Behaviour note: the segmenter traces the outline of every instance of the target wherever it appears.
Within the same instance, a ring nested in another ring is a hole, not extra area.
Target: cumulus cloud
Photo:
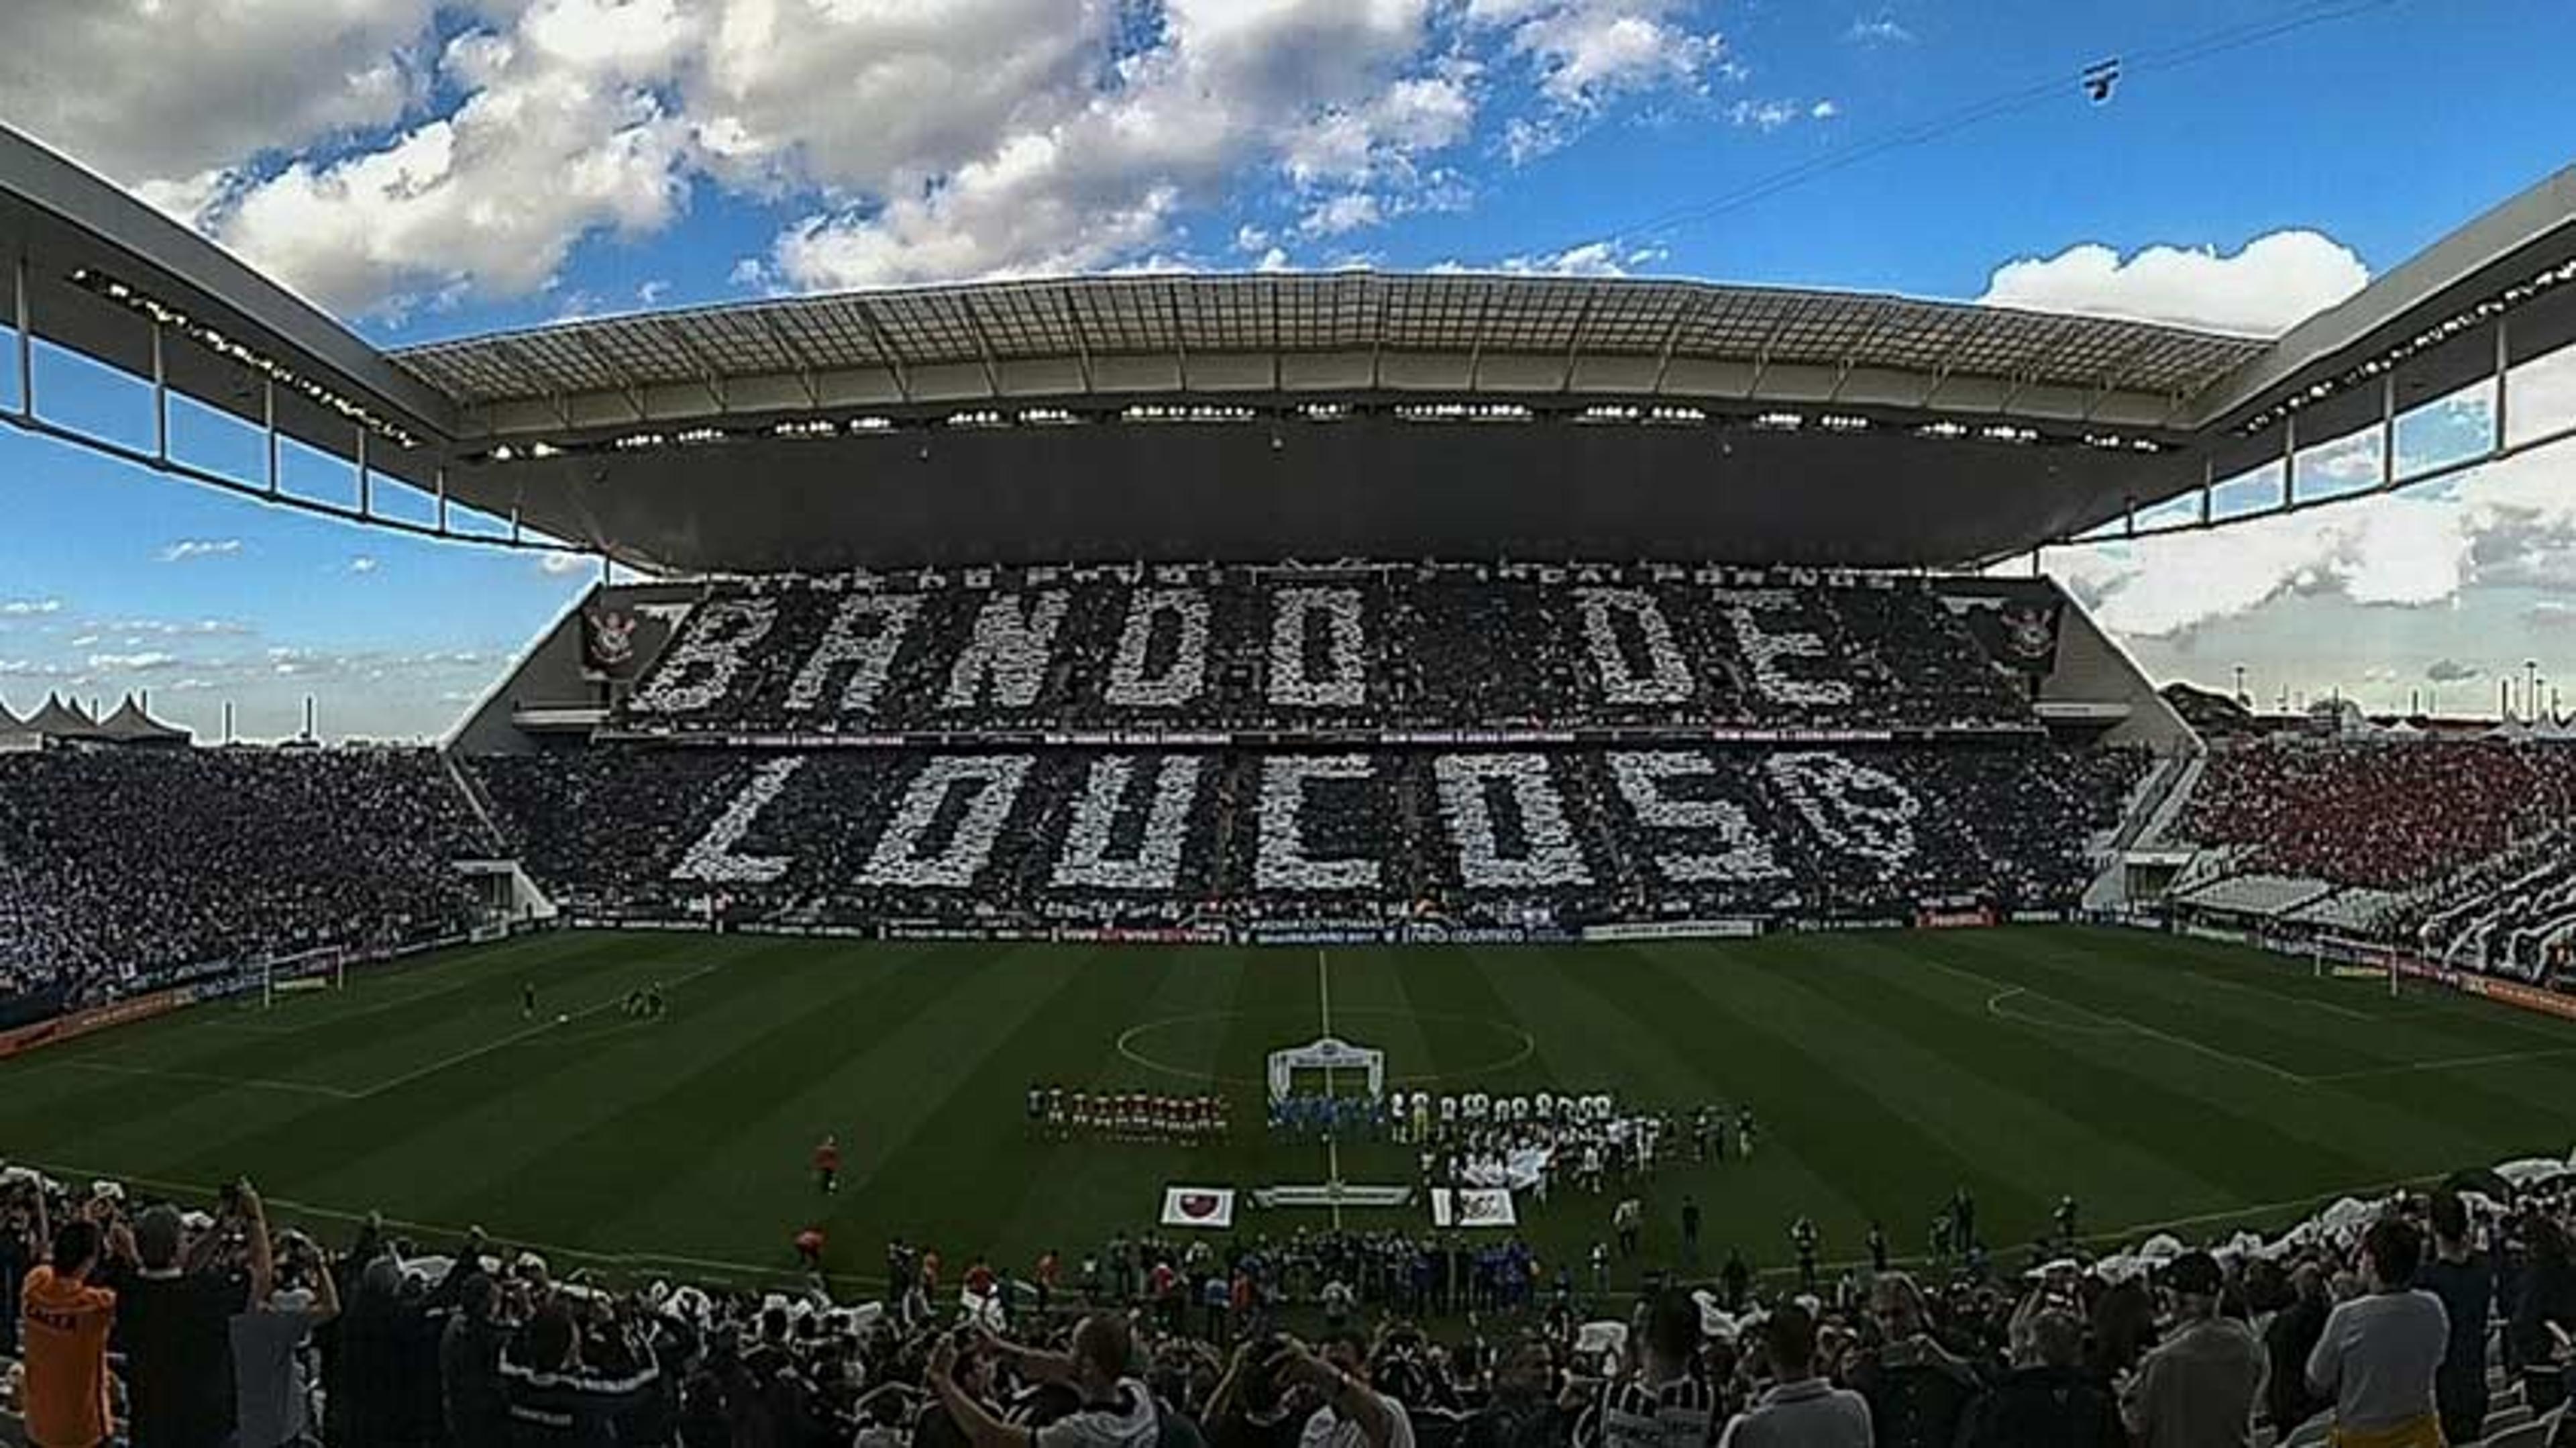
[[[159,550],[158,557],[164,564],[239,554],[244,548],[243,540],[236,538],[217,539],[181,539],[166,545]]]
[[[0,600],[0,617],[18,618],[51,615],[61,611],[63,604],[59,598],[45,597]]]
[[[175,7],[161,0],[29,0],[0,22],[0,91],[37,129],[329,309],[381,315],[549,292],[584,239],[667,229],[707,184],[757,199],[787,217],[764,252],[735,264],[732,284],[778,291],[1191,262],[1188,218],[1235,190],[1274,182],[1278,208],[1237,251],[1259,258],[1281,232],[1339,236],[1470,198],[1449,154],[1479,141],[1520,161],[1562,146],[1624,104],[1698,95],[1733,66],[1692,0],[638,0],[243,0]],[[185,57],[180,63],[98,66],[101,55]],[[654,280],[635,291],[650,306],[670,283]]]
[[[1871,45],[1903,44],[1912,42],[1916,38],[1913,32],[1888,14],[1882,13],[1875,16],[1856,17],[1845,33],[1845,39],[1856,44]]]
[[[594,561],[590,556],[575,552],[560,550],[550,550],[543,553],[538,560],[539,571],[549,576],[562,577],[581,572],[593,566]]]
[[[2465,474],[2449,489],[2385,494],[2295,514],[2238,523],[2209,532],[2050,550],[2046,564],[2110,630],[2139,637],[2168,637],[2244,613],[2289,593],[2332,595],[2358,604],[2416,607],[2450,603],[2475,586],[2511,586],[2576,592],[2576,448],[2563,446],[2527,454]]]
[[[2152,246],[2125,257],[2099,242],[2075,245],[2047,258],[2018,258],[1994,270],[1980,303],[2156,321],[2258,335],[2275,335],[2360,290],[2369,281],[2369,270],[2351,249],[2313,230],[2284,230],[2257,237],[2232,254],[2205,247]]]
[[[356,555],[347,560],[346,571],[352,574],[372,574],[380,568],[380,560],[370,555]]]
[[[1679,0],[1469,0],[1468,23],[1504,31],[1509,52],[1531,70],[1542,93],[1560,106],[1588,111],[1625,92],[1671,86],[1696,87],[1725,54],[1725,41],[1717,31],[1696,29],[1683,14],[1690,8]]]
[[[1508,256],[1495,263],[1477,265],[1447,259],[1427,269],[1436,274],[1494,273],[1520,276],[1625,277],[1664,258],[1667,252],[1657,246],[1633,246],[1611,240],[1595,240],[1556,252]]]
[[[224,170],[262,153],[395,123],[424,98],[427,80],[420,48],[428,38],[436,0],[227,0],[221,4],[134,0],[11,0],[0,23],[0,96],[7,96],[8,122],[117,179],[140,186],[152,203],[189,216],[192,191],[200,205]]]

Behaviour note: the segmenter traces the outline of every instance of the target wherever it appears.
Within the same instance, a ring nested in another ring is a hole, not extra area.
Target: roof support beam
[[[894,377],[900,399],[908,406],[914,402],[915,396],[906,367],[883,325],[865,299],[853,297],[844,302],[860,320]]]
[[[19,410],[22,419],[31,421],[36,417],[32,340],[32,305],[28,261],[22,250],[14,259],[13,311],[20,393]]]
[[[816,368],[809,354],[780,328],[767,310],[756,310],[751,313],[752,318],[775,347],[796,366],[798,384],[805,395],[809,406],[819,409],[821,404]]]

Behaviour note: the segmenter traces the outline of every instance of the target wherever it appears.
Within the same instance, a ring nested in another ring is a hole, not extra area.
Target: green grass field
[[[473,1222],[571,1261],[737,1279],[788,1270],[792,1232],[821,1219],[841,1286],[867,1291],[889,1234],[1021,1267],[1050,1245],[1074,1259],[1114,1231],[1149,1227],[1166,1183],[1254,1185],[1324,1179],[1323,1148],[1269,1142],[1258,1106],[1264,1054],[1317,1034],[1327,988],[1335,1031],[1388,1051],[1391,1076],[1453,1089],[1609,1089],[1635,1105],[1752,1104],[1765,1129],[1756,1161],[1665,1169],[1649,1193],[1648,1257],[1677,1252],[1679,1196],[1699,1196],[1712,1259],[1738,1243],[1757,1264],[1781,1265],[1794,1216],[1815,1216],[1830,1259],[1856,1254],[1865,1222],[1882,1217],[1902,1254],[1921,1251],[1932,1210],[1961,1182],[1973,1188],[1988,1241],[2009,1249],[2041,1230],[2060,1192],[2080,1198],[2087,1235],[2172,1223],[2191,1231],[2284,1220],[2336,1194],[2570,1147],[2576,1030],[2498,1005],[2309,975],[2295,962],[2193,942],[2110,930],[1807,934],[1728,944],[1329,951],[844,943],[687,935],[546,934],[354,976],[347,990],[191,1010],[0,1063],[0,1158],[190,1193],[246,1172],[278,1203],[329,1222],[376,1207],[430,1245]],[[1219,1080],[1237,1100],[1233,1141],[1203,1148],[1035,1141],[1023,1117],[1030,1082],[1186,1089],[1185,1075]],[[1579,1253],[1608,1232],[1606,1200],[1563,1193],[1522,1216],[1545,1261]],[[1341,1152],[1349,1181],[1411,1181],[1405,1148],[1355,1145]],[[823,1201],[804,1164],[826,1130],[850,1149],[842,1192]],[[649,980],[670,990],[668,1019],[631,1024],[614,1003]],[[1317,1212],[1249,1213],[1245,1232],[1322,1225]],[[524,981],[543,992],[537,1026],[519,1013]],[[1421,1207],[1352,1221],[1428,1225]]]

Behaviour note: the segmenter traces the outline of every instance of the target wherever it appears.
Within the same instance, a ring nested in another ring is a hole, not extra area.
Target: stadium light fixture
[[[1803,427],[1806,421],[1804,414],[1785,411],[1769,411],[1757,415],[1751,422],[1754,427],[1767,430],[1794,431]]]
[[[725,441],[728,435],[717,427],[701,426],[683,430],[674,435],[673,441],[682,446],[700,446]]]
[[[284,386],[406,451],[420,445],[417,437],[360,402],[232,338],[126,282],[85,266],[68,273],[70,283],[147,318],[154,324],[176,332],[276,384]]]
[[[1868,419],[1859,415],[1830,413],[1819,416],[1817,420],[1819,427],[1827,431],[1841,433],[1856,433],[1865,431],[1871,426]]]
[[[945,420],[944,425],[953,429],[988,429],[1004,427],[1007,422],[1005,415],[998,410],[986,409],[971,409],[952,413]]]
[[[1917,435],[1940,440],[1956,440],[1967,437],[1969,430],[1964,424],[1949,420],[1941,420],[1922,425],[1916,429]]]
[[[1992,424],[1979,429],[1978,436],[1985,440],[2017,445],[2025,445],[2036,442],[2039,436],[2035,429],[2007,424]]]
[[[832,436],[839,430],[830,419],[814,418],[791,420],[779,423],[770,430],[772,436],[783,438],[815,438]]]
[[[1059,408],[1033,408],[1021,410],[1017,418],[1022,425],[1037,426],[1066,426],[1079,424],[1080,418],[1070,410]]]
[[[1349,404],[1333,402],[1305,403],[1298,410],[1300,416],[1307,422],[1328,423],[1348,420],[1352,414]]]

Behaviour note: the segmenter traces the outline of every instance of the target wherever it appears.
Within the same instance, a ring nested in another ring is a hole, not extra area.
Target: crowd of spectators
[[[2189,804],[2183,834],[2203,845],[2251,847],[2240,868],[2397,891],[2430,884],[2503,853],[2516,842],[2566,821],[2576,809],[2576,750],[2561,743],[2434,739],[2328,738],[2292,732],[2215,747]]]
[[[2563,986],[2576,968],[2576,932],[2576,834],[2563,824],[2485,863],[2444,879],[2439,888],[2416,897],[2391,923],[2392,930],[2431,959],[2455,967]]]
[[[273,1222],[247,1182],[205,1212],[76,1191],[22,1171],[0,1189],[0,1273],[14,1309],[0,1326],[1,1403],[39,1444],[324,1444],[354,1448],[651,1445],[655,1448],[1146,1445],[1541,1448],[2248,1448],[2321,1420],[2337,1445],[2458,1448],[2562,1404],[2576,1305],[2568,1200],[2549,1185],[2347,1201],[2271,1240],[2245,1232],[2197,1250],[2167,1236],[2097,1259],[2066,1239],[1915,1264],[1889,1261],[1880,1242],[1823,1285],[1729,1261],[1703,1279],[1670,1262],[1624,1259],[1616,1293],[1511,1241],[1383,1232],[1112,1240],[1071,1271],[1050,1251],[1019,1277],[978,1260],[945,1285],[930,1250],[889,1243],[884,1291],[849,1301],[818,1275],[772,1292],[596,1281],[473,1235],[439,1253],[364,1223],[335,1251]]]
[[[934,754],[919,750],[736,751],[611,745],[470,763],[515,854],[576,914],[669,917],[721,903],[734,918],[806,924],[959,919],[1164,926],[1200,921],[1442,918],[1479,924],[1572,926],[1599,921],[1739,915],[1908,918],[1924,907],[2058,909],[2073,904],[2091,873],[2086,842],[2113,825],[2146,760],[2133,750],[2068,751],[2033,740],[1816,749],[1272,752]]]
[[[0,755],[0,976],[90,999],[168,974],[331,948],[368,948],[463,930],[475,917],[475,895],[451,861],[493,851],[435,753],[414,749],[130,749],[74,747]]]
[[[775,577],[713,584],[621,705],[620,726],[652,733],[962,733],[1082,729],[1233,730],[1644,727],[2029,728],[2027,687],[1993,659],[1936,591],[1917,580],[1654,566],[1422,565],[1299,571],[1216,568],[971,570],[868,579]]]

